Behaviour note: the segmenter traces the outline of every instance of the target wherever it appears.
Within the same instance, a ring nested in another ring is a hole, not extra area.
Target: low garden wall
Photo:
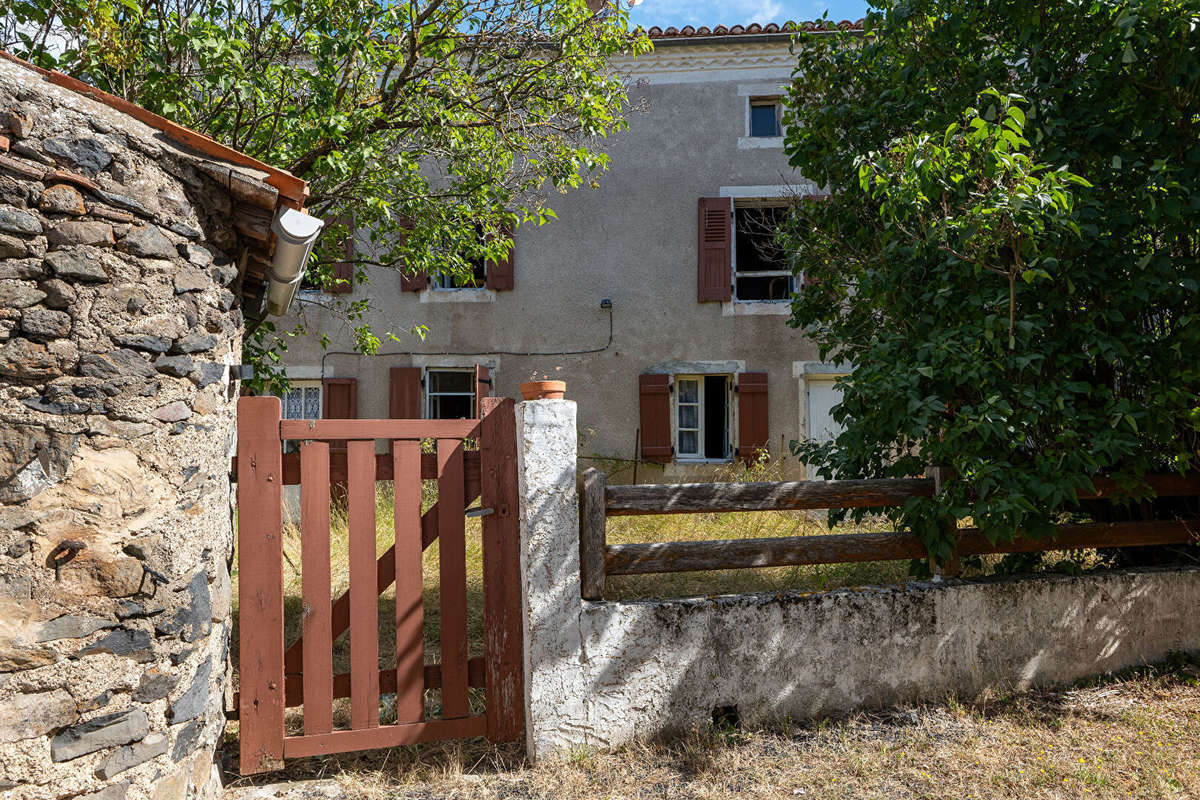
[[[664,601],[596,602],[581,599],[575,408],[570,401],[543,400],[518,404],[528,749],[533,758],[553,758],[586,747],[613,748],[639,738],[672,733],[733,715],[749,724],[845,713],[858,709],[1060,683],[1163,658],[1172,652],[1200,650],[1200,569],[1166,569],[929,583],[831,592],[728,596]]]

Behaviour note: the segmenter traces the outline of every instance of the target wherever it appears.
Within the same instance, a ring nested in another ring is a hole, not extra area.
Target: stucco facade
[[[785,452],[787,442],[807,435],[806,378],[821,372],[816,345],[787,324],[788,302],[698,302],[698,200],[705,197],[766,198],[818,190],[788,166],[780,138],[749,137],[749,99],[780,94],[795,65],[786,35],[708,37],[659,43],[654,53],[618,65],[630,78],[629,128],[606,142],[612,165],[596,189],[578,189],[551,202],[559,219],[546,225],[521,227],[514,238],[514,288],[402,291],[400,274],[378,273],[354,292],[369,292],[374,310],[367,319],[379,331],[406,331],[416,324],[428,325],[428,337],[395,343],[376,356],[354,355],[350,329],[314,305],[305,305],[306,322],[328,332],[333,343],[324,352],[314,337],[292,344],[285,360],[293,380],[355,379],[358,417],[389,416],[389,369],[394,367],[469,368],[481,363],[491,370],[491,393],[519,397],[519,384],[534,377],[566,380],[569,397],[579,402],[580,456],[633,459],[639,430],[639,374],[729,374],[727,419],[730,459],[739,449],[738,374],[767,373],[767,445],[773,457]],[[704,475],[723,459],[670,459],[664,471],[655,466],[639,467],[639,482]],[[795,474],[800,465],[788,456],[789,471]],[[672,398],[673,427],[679,421]]]

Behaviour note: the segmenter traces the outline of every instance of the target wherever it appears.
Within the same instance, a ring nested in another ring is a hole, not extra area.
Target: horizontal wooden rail
[[[324,734],[285,737],[283,741],[283,754],[285,758],[294,758],[324,755],[355,750],[368,750],[388,748],[435,740],[480,737],[486,734],[486,718],[483,714],[459,718],[393,725],[384,725],[360,730],[340,730]]]
[[[605,549],[605,571],[607,575],[624,575],[892,560],[927,558],[927,553],[919,538],[909,532],[870,533],[707,541],[607,545]],[[1057,537],[1051,540],[1021,539],[993,544],[977,529],[959,529],[956,555],[961,556],[1091,548],[1183,544],[1200,541],[1200,525],[1181,522],[1123,522],[1062,525],[1057,528]]]
[[[481,456],[479,451],[464,451],[464,462],[467,491],[467,496],[473,497],[478,495]],[[283,468],[283,485],[300,485],[300,453],[285,453],[282,458]],[[345,483],[347,479],[347,454],[343,452],[331,452],[329,458],[329,477],[331,483]],[[393,469],[393,456],[389,453],[377,453],[375,457],[376,464],[375,477],[377,482],[394,480]],[[421,453],[421,478],[430,480],[437,478],[436,453]],[[237,472],[237,456],[231,458],[230,473],[236,483]],[[474,493],[470,490],[472,486],[476,487]]]
[[[280,438],[284,440],[360,440],[391,439],[463,439],[478,436],[480,419],[433,420],[413,419],[319,419],[315,420],[283,420],[280,424]]]
[[[725,483],[630,485],[606,486],[605,512],[607,516],[816,509],[900,506],[911,497],[933,497],[933,479],[907,479]]]

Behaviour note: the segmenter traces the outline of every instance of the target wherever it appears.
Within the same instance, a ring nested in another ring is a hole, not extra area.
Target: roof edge
[[[49,82],[101,103],[125,114],[160,132],[170,140],[187,146],[207,156],[267,173],[266,183],[278,190],[281,202],[297,209],[302,209],[309,194],[308,183],[286,171],[267,164],[117,96],[100,90],[66,74],[37,66],[4,50],[0,50],[0,57],[40,74]]]

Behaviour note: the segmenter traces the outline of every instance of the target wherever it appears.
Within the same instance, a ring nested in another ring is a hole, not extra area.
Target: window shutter
[[[515,240],[504,261],[489,261],[486,266],[486,288],[496,291],[513,290],[515,282],[515,272],[514,268],[515,252]],[[513,229],[511,225],[506,225],[504,229],[505,235],[513,236]]]
[[[663,374],[647,374],[639,375],[640,418],[641,432],[641,458],[647,461],[662,463],[667,463],[672,458],[671,429],[670,376]]]
[[[348,229],[348,233],[341,243],[340,247],[343,260],[333,263],[333,275],[334,283],[325,289],[329,293],[350,293],[353,289],[355,250],[355,227],[353,217],[349,215],[344,215],[334,219],[332,224],[345,224]]]
[[[768,420],[768,373],[755,373],[747,372],[739,374],[737,387],[738,397],[738,442],[737,455],[744,462],[751,463],[759,451],[767,448],[769,435]]]
[[[338,419],[357,418],[357,379],[323,379],[322,417],[328,419]],[[344,441],[330,441],[331,452],[345,452],[348,444]]]
[[[724,302],[731,300],[732,224],[732,198],[699,198],[698,244],[698,302]]]
[[[419,419],[423,417],[421,406],[421,367],[398,367],[389,369],[389,417],[395,419]]]
[[[401,275],[401,291],[406,292],[420,292],[426,289],[428,281],[426,272],[411,272],[407,271],[407,264],[400,263]],[[406,229],[411,229],[411,220],[405,217],[401,222],[402,227]],[[408,234],[404,234],[405,240]]]
[[[481,416],[482,410],[482,399],[489,397],[491,394],[491,384],[490,371],[488,367],[478,363],[475,368],[475,396],[476,400],[475,407],[477,416]]]

